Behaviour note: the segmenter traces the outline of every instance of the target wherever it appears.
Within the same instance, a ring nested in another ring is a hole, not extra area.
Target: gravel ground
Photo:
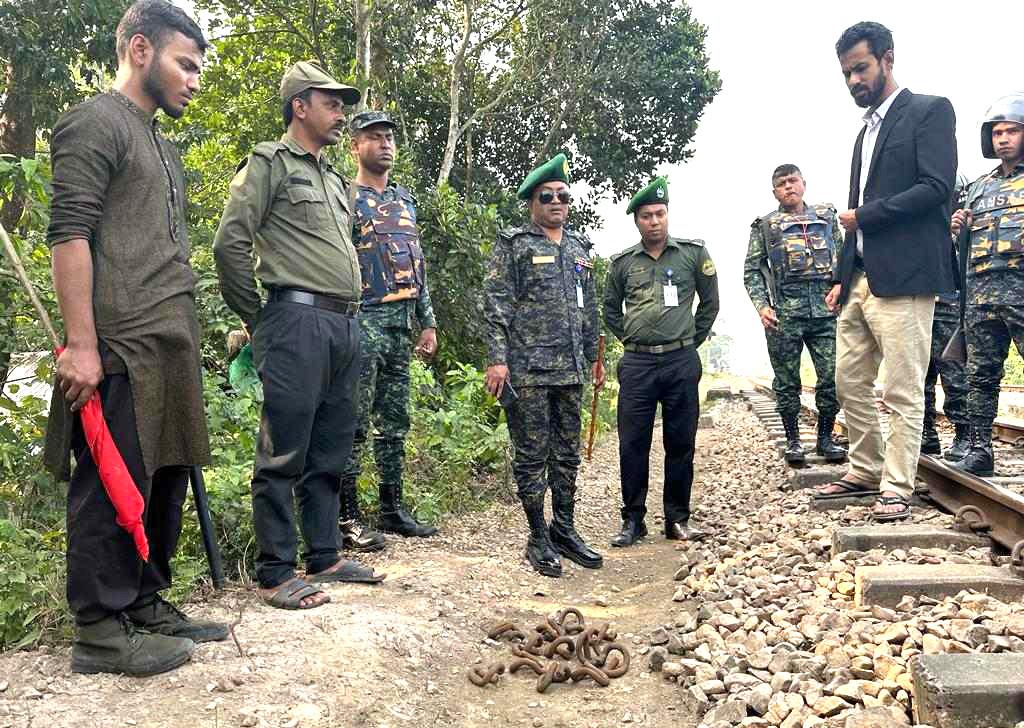
[[[830,554],[830,534],[834,526],[862,522],[867,508],[817,514],[807,509],[808,492],[780,492],[788,474],[755,417],[738,401],[713,407],[716,428],[699,432],[694,516],[715,535],[703,543],[680,545],[660,537],[660,486],[652,482],[648,520],[651,537],[625,551],[606,547],[618,527],[617,442],[607,436],[580,473],[579,531],[605,554],[605,568],[591,572],[565,562],[566,576],[556,581],[535,575],[521,558],[526,526],[517,506],[505,504],[443,524],[442,535],[425,541],[393,540],[387,551],[365,560],[390,576],[380,587],[331,586],[332,604],[310,612],[286,612],[259,605],[249,589],[236,588],[189,607],[194,612],[240,621],[236,630],[243,654],[230,642],[199,647],[192,663],[173,673],[144,680],[70,674],[66,648],[0,655],[0,728],[39,726],[269,727],[384,726],[507,726],[601,728],[624,725],[723,728],[734,726],[828,726],[838,728],[911,725],[907,662],[918,652],[1024,650],[1024,610],[970,593],[939,603],[905,601],[898,609],[855,609],[852,603],[855,566],[896,561],[930,563],[953,560],[988,563],[985,549],[951,555],[938,549]],[[498,684],[479,689],[466,680],[467,668],[507,657],[507,646],[486,640],[486,631],[503,620],[530,627],[566,605],[581,608],[589,623],[610,622],[632,653],[632,668],[604,689],[587,682],[558,684],[539,695],[533,675],[503,675]],[[916,508],[915,520],[947,525],[950,517]],[[660,479],[662,452],[656,445],[651,480]]]

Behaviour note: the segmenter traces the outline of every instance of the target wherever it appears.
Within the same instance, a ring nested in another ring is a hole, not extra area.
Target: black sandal
[[[876,505],[886,506],[895,505],[901,505],[902,509],[898,511],[888,512],[878,512],[873,509],[871,513],[871,519],[876,522],[884,523],[905,520],[911,516],[911,507],[908,499],[901,495],[892,496],[882,495],[876,500]]]
[[[828,486],[836,486],[842,488],[842,491],[831,493],[820,493],[816,490],[812,498],[817,501],[822,501],[838,499],[868,497],[879,496],[880,490],[876,487],[871,487],[843,479],[841,479],[825,484]]]
[[[267,605],[286,610],[300,610],[311,609],[328,604],[331,600],[329,595],[299,578],[295,577],[275,587],[267,589],[262,588],[258,590],[259,597]],[[322,593],[326,597],[323,601],[306,605],[302,605],[302,600]]]
[[[353,561],[341,558],[337,563],[320,572],[312,573],[307,573],[307,577],[310,582],[325,583],[333,583],[337,582],[352,583],[375,584],[385,581],[386,574],[376,574],[372,568],[365,567]]]

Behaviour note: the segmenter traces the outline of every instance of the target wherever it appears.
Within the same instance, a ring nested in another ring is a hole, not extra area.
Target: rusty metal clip
[[[1010,556],[1010,569],[1014,575],[1024,578],[1024,539],[1015,543]]]
[[[954,527],[958,530],[966,532],[983,533],[991,530],[992,526],[981,509],[974,505],[969,504],[963,506],[957,510],[954,520]]]

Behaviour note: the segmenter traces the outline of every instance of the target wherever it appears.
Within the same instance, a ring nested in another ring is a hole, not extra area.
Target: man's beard
[[[162,110],[170,117],[175,119],[179,118],[183,115],[184,109],[171,105],[167,99],[158,71],[160,56],[157,54],[143,80],[143,90],[156,104]]]
[[[888,82],[888,77],[884,69],[880,69],[878,77],[873,85],[869,87],[869,93],[865,102],[855,97],[855,101],[861,108],[873,108],[877,106]]]

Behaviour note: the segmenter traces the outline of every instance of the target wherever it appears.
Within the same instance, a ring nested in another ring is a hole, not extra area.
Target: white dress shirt
[[[862,143],[860,172],[858,205],[862,205],[866,183],[870,170],[870,165],[879,131],[885,116],[900,91],[898,86],[879,106],[866,112],[862,118],[866,128]],[[863,257],[863,232],[858,228],[856,232],[856,248],[858,256]]]

